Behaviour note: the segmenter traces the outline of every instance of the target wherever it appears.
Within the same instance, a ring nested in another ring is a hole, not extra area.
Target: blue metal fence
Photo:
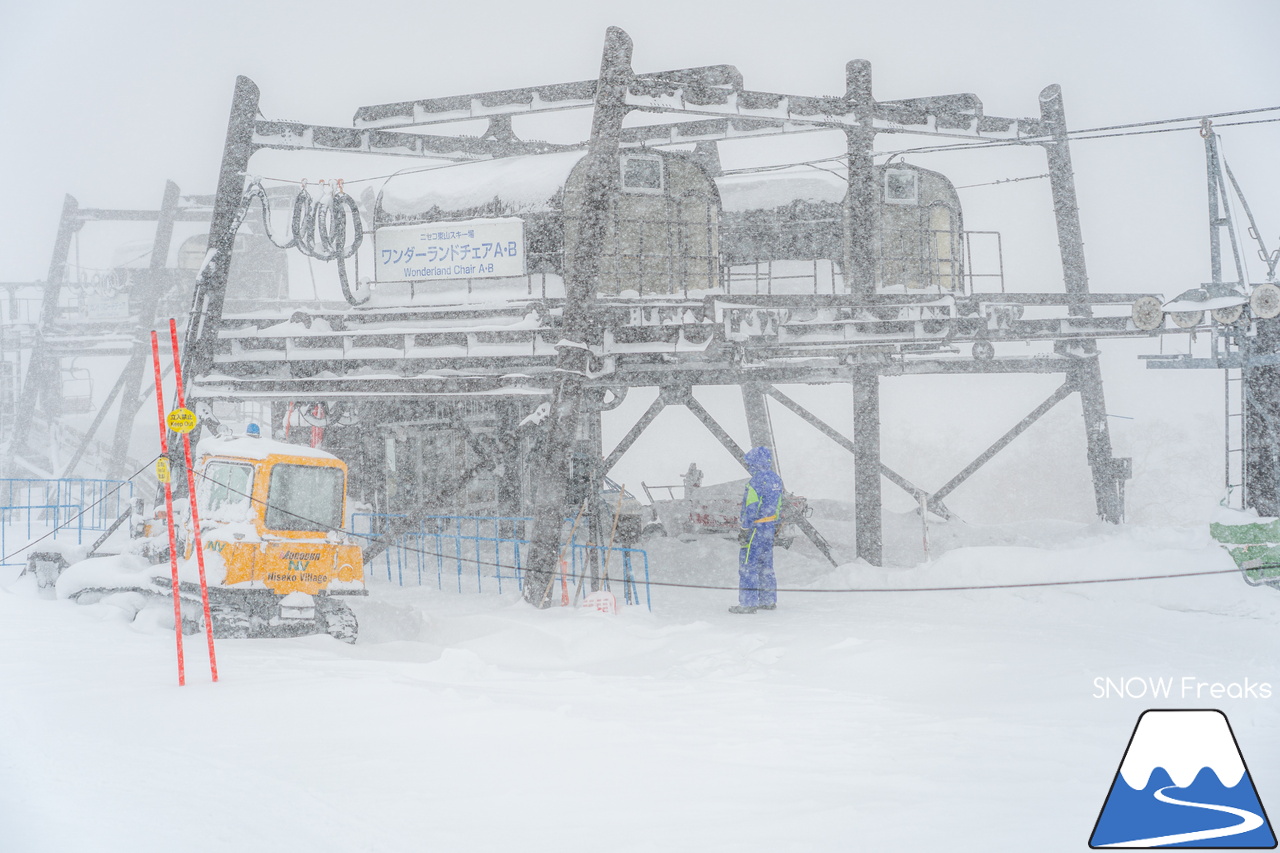
[[[84,544],[87,532],[105,531],[128,507],[133,495],[133,483],[123,480],[61,478],[57,479],[0,479],[0,565],[22,565],[25,561],[25,545],[53,530],[51,540]]]
[[[401,586],[435,583],[441,590],[447,585],[461,592],[471,589],[483,593],[487,582],[498,592],[521,590],[530,542],[528,534],[532,518],[463,516],[428,516],[419,520],[419,526],[399,535],[391,546],[365,565],[366,577],[384,579]],[[608,558],[610,572],[617,566],[623,586],[623,601],[628,604],[640,604],[639,583],[634,575],[637,566],[643,567],[644,602],[651,611],[648,557],[644,550],[573,542],[568,550],[568,581],[573,587],[588,570],[593,552],[602,567]],[[360,535],[381,535],[389,519],[402,519],[404,515],[359,513],[352,516],[353,530]]]

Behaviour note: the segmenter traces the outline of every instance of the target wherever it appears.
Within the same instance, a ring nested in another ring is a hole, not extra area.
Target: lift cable
[[[1269,112],[1280,111],[1280,106],[1217,113],[1200,116],[1191,116],[1073,130],[1067,132],[1067,137],[1091,139],[1140,134],[1112,134],[1081,136],[1085,134],[1100,134],[1104,131],[1123,130],[1186,122],[1199,122],[1204,119],[1212,119]],[[906,149],[890,152],[878,152],[875,156],[895,156],[899,154],[957,150],[1031,144],[1047,139],[1047,137],[1029,137],[1019,140],[993,140],[988,142],[966,143]],[[469,165],[476,161],[464,161],[407,169],[384,175],[353,179],[345,182],[350,185],[383,180],[402,175],[415,174]],[[846,157],[837,156],[784,165],[724,171],[727,175],[786,168],[790,165],[810,165],[827,162],[843,162]],[[1276,122],[1280,117],[1260,120],[1225,123],[1216,126],[1223,127]],[[263,177],[258,180],[292,184],[305,184],[305,181],[283,178]],[[1196,126],[1170,128],[1144,133],[1165,132],[1191,129]]]
[[[955,189],[971,188],[1004,184],[1041,179],[1050,177],[1048,173],[1043,174],[1002,179],[990,182],[967,185],[956,186]]]
[[[1049,140],[1049,137],[1027,137],[1019,140],[994,140],[986,142],[953,144],[905,149],[889,152],[876,152],[876,157],[887,156],[891,158],[904,154],[945,152],[1040,144]],[[1098,133],[1091,130],[1068,131],[1067,135],[1070,140],[1075,141],[1155,134],[1193,130],[1199,130],[1199,125],[1188,125],[1183,127],[1159,128],[1113,133]],[[1280,118],[1264,119],[1216,124],[1215,127],[1229,127],[1280,122]]]

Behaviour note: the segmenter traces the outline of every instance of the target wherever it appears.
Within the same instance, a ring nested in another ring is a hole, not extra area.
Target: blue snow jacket
[[[769,525],[768,530],[772,532],[780,517],[784,489],[781,478],[773,469],[771,450],[765,447],[756,447],[746,454],[745,460],[752,475],[744,494],[740,516],[740,528],[749,529]]]
[[[781,478],[772,468],[772,454],[766,447],[756,447],[744,457],[752,474],[744,495],[740,517],[739,604],[748,608],[776,606],[776,580],[772,558],[775,532],[779,523],[783,496],[783,484]]]

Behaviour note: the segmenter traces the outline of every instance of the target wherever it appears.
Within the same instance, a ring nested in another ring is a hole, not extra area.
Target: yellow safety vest
[[[773,514],[769,516],[756,519],[753,523],[758,524],[777,521],[779,519],[782,500],[782,495],[780,494]],[[748,485],[746,495],[744,501],[744,508],[753,504],[761,502],[761,498],[752,485]]]

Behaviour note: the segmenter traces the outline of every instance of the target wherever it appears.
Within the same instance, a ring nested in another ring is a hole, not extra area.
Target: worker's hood
[[[773,464],[771,451],[766,447],[756,447],[749,451],[745,456],[745,461],[749,470],[753,473],[764,471],[771,471],[773,468]]]

